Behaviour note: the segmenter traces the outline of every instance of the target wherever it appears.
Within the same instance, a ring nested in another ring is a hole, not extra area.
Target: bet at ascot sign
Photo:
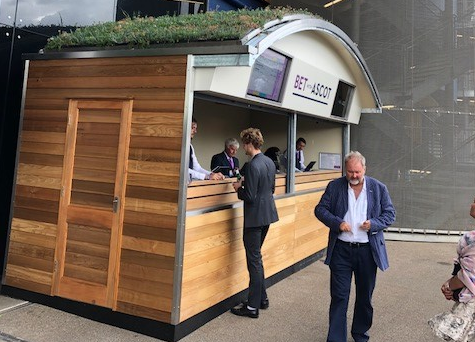
[[[338,86],[339,79],[333,75],[318,69],[304,62],[294,59],[292,62],[287,78],[284,95],[282,101],[282,106],[288,108],[320,116],[329,117],[331,113],[335,96]]]

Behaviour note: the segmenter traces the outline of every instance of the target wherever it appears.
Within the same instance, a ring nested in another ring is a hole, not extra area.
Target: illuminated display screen
[[[258,57],[254,64],[249,83],[247,94],[278,102],[280,98],[282,87],[286,73],[286,70],[289,63],[289,58],[281,54],[269,49],[268,49]]]

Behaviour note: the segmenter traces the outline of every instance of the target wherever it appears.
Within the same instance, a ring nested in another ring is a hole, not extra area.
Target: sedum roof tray
[[[127,18],[117,22],[108,22],[79,28],[71,32],[63,32],[49,39],[45,47],[45,51],[57,51],[64,48],[81,47],[103,47],[124,46],[143,49],[161,44],[212,41],[239,40],[253,30],[264,27],[267,22],[281,19],[285,16],[297,14],[302,14],[319,18],[306,10],[283,7],[265,9],[210,12],[195,14],[175,16],[147,17],[141,17]]]

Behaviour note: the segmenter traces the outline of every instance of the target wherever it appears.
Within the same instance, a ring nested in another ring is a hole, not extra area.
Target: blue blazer
[[[392,224],[395,220],[395,209],[390,198],[387,187],[379,181],[371,177],[365,176],[366,187],[367,191],[367,217],[371,222],[371,227],[368,236],[374,260],[377,266],[383,271],[389,267],[383,230]],[[327,187],[319,203],[315,208],[315,216],[330,229],[327,253],[325,264],[329,265],[330,263],[335,244],[340,233],[339,227],[348,209],[348,183],[346,177],[341,177],[330,182]]]

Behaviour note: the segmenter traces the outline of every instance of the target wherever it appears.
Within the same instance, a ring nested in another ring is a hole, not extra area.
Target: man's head
[[[191,131],[190,136],[191,134],[191,138],[192,140],[194,136],[197,132],[198,124],[195,118],[193,116],[192,118]]]
[[[306,140],[304,138],[300,137],[297,140],[296,145],[296,149],[297,151],[301,151],[304,150],[304,149],[306,145]]]
[[[234,138],[227,138],[225,142],[225,153],[230,157],[234,157],[236,154],[239,148],[239,142]]]
[[[366,162],[365,158],[362,154],[357,151],[350,151],[345,157],[344,162],[345,160],[346,177],[350,185],[357,185],[362,184],[366,169]]]
[[[249,128],[244,130],[243,130],[240,135],[246,155],[250,155],[252,156],[258,151],[259,151],[264,142],[264,140],[262,134],[259,129],[255,128]]]

